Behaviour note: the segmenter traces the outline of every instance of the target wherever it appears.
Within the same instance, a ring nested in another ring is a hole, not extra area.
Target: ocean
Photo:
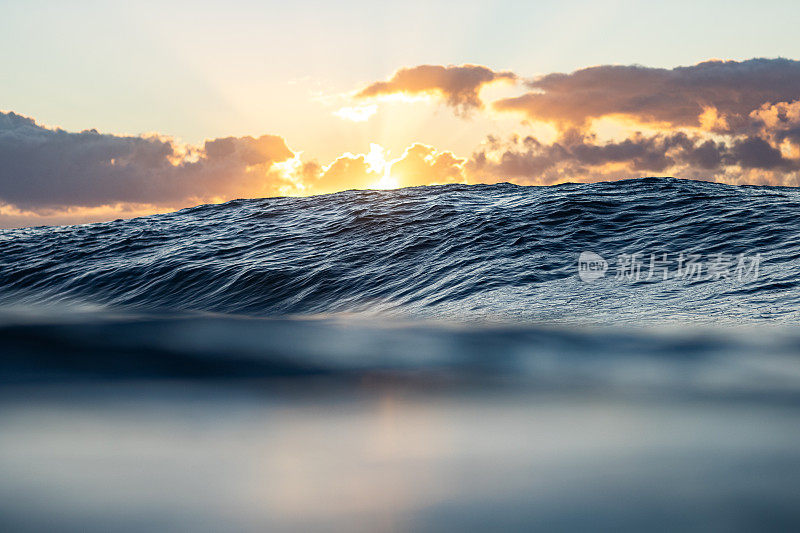
[[[0,527],[9,530],[119,531],[408,530],[793,530],[800,526],[800,252],[800,193],[794,188],[730,185],[666,178],[645,178],[611,182],[530,187],[507,184],[432,186],[380,191],[350,191],[315,197],[238,200],[141,218],[76,226],[1,230],[0,241]]]

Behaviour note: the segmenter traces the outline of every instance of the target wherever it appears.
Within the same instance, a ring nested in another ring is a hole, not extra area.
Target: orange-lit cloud
[[[334,153],[319,161],[302,146],[290,147],[282,136],[272,135],[216,138],[193,147],[162,135],[124,136],[88,131],[72,132],[40,126],[31,119],[12,113],[0,113],[0,227],[93,221],[140,215],[244,197],[321,194],[351,189],[384,188],[453,183],[481,183],[507,181],[522,184],[549,184],[567,181],[592,181],[661,175],[744,184],[800,185],[800,61],[757,59],[741,62],[709,62],[669,70],[632,66],[601,66],[566,74],[551,74],[532,80],[528,94],[495,102],[495,108],[516,111],[525,119],[555,125],[546,136],[536,124],[507,122],[500,134],[487,135],[486,127],[496,127],[496,113],[463,123],[474,139],[487,139],[465,154],[411,137],[389,150],[381,147],[371,133],[398,127],[381,116],[367,125],[358,123],[376,111],[376,104],[366,101],[340,112],[355,123],[346,125],[361,134],[357,147],[371,146],[366,153]],[[389,81],[373,84],[359,93],[362,98],[399,93],[409,94],[438,93],[459,111],[481,109],[480,89],[493,81],[518,79],[514,74],[473,65],[453,67],[427,65],[399,70]]]
[[[662,175],[735,183],[761,183],[797,185],[800,178],[800,160],[785,157],[779,150],[760,137],[743,137],[726,143],[707,139],[700,135],[690,136],[683,132],[666,133],[647,136],[639,134],[620,141],[600,142],[592,135],[570,130],[553,144],[545,144],[532,137],[511,136],[508,140],[488,139],[484,147],[473,154],[465,167],[470,182],[510,181],[525,184],[549,184],[567,181],[592,181]]]
[[[800,158],[800,99],[793,102],[779,102],[772,104],[766,103],[756,110],[750,114],[754,126],[762,136],[768,139],[788,157]]]
[[[555,123],[565,128],[585,125],[590,120],[606,116],[621,115],[646,123],[659,123],[674,127],[702,127],[704,121],[716,130],[728,132],[746,122],[750,114],[766,103],[796,100],[800,95],[800,62],[786,59],[752,59],[745,61],[708,61],[691,66],[669,69],[634,66],[605,65],[582,69],[569,74],[555,73],[542,76],[527,82],[532,91],[517,97],[502,99],[492,105],[499,110],[521,112],[530,119]],[[708,121],[710,112],[715,120]]]
[[[381,175],[373,169],[364,154],[355,155],[351,154],[344,154],[327,166],[321,166],[312,162],[304,165],[302,176],[302,184],[308,194],[322,194],[352,189],[368,189],[381,179]]]
[[[351,189],[383,188],[389,185],[393,188],[400,187],[465,182],[464,166],[467,160],[459,158],[449,151],[440,151],[433,147],[416,143],[406,149],[398,158],[386,160],[385,155],[378,145],[373,145],[370,154],[344,154],[328,165],[323,166],[316,162],[308,162],[299,169],[298,176],[302,192],[309,194],[321,194]]]
[[[122,218],[131,218],[173,211],[175,208],[146,204],[119,203],[119,204],[106,205],[89,208],[85,207],[65,206],[47,209],[25,210],[13,205],[5,204],[0,204],[0,228],[9,228],[42,225],[61,225],[78,224],[107,221]]]
[[[423,65],[400,69],[387,81],[381,81],[373,83],[357,93],[356,98],[365,98],[399,94],[436,94],[442,96],[449,105],[461,113],[466,113],[474,109],[479,109],[483,107],[479,92],[485,85],[498,81],[516,81],[517,77],[512,71],[494,71],[484,66],[467,64],[462,66]]]
[[[406,149],[402,157],[392,163],[389,171],[400,187],[465,182],[464,167],[466,160],[456,157],[453,153],[446,151],[438,151],[433,147],[418,143]]]
[[[43,210],[69,206],[91,208],[122,203],[164,206],[181,206],[236,197],[275,194],[281,177],[275,175],[267,179],[274,164],[290,159],[293,155],[281,137],[269,135],[259,137],[221,138],[208,141],[201,147],[181,147],[169,138],[156,136],[116,136],[91,130],[75,133],[39,126],[31,119],[12,113],[0,114],[0,200],[25,210]]]

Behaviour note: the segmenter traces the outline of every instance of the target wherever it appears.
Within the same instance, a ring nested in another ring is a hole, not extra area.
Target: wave
[[[0,376],[2,382],[63,378],[244,378],[325,377],[338,381],[381,375],[476,382],[515,381],[526,385],[563,387],[581,383],[614,390],[627,375],[629,385],[676,390],[762,390],[800,392],[797,333],[800,238],[795,220],[800,202],[797,189],[724,185],[684,180],[648,178],[621,182],[530,187],[510,185],[449,185],[385,191],[350,191],[318,197],[239,200],[142,218],[87,225],[6,230],[0,233]],[[720,253],[729,260],[725,273],[711,268]],[[692,256],[705,270],[687,275]]]
[[[429,186],[387,191],[349,191],[317,197],[241,200],[187,209],[174,213],[88,225],[7,230],[0,235],[0,305],[13,306],[77,303],[142,312],[207,312],[271,317],[344,312],[452,320],[616,323],[777,321],[788,323],[797,318],[800,257],[800,232],[796,223],[800,198],[793,188],[726,185],[668,178],[648,178],[615,182],[529,187],[506,184]],[[680,253],[698,253],[708,260],[716,255],[762,257],[757,279],[735,280],[732,276],[703,280],[647,278],[632,280],[611,276],[586,284],[578,274],[578,256],[587,250],[609,260],[637,253],[645,268],[652,254],[676,261]]]

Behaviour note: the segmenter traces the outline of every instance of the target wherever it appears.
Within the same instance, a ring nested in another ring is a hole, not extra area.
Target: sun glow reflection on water
[[[322,389],[302,392],[211,387],[141,384],[130,387],[58,388],[48,391],[17,390],[0,401],[0,515],[5,525],[128,531],[154,528],[261,530],[265,528],[319,530],[394,530],[485,529],[494,523],[510,529],[522,524],[547,528],[635,530],[653,516],[670,528],[702,524],[713,529],[735,520],[756,521],[767,508],[730,506],[731,502],[771,501],[772,519],[779,523],[798,519],[791,495],[800,471],[797,408],[748,402],[728,404],[705,400],[630,399],[591,392],[571,395],[488,390],[428,392],[378,387],[347,391]]]

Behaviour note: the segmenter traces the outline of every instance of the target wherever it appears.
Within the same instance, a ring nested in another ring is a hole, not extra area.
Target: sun
[[[387,173],[378,181],[373,184],[371,188],[381,190],[396,189],[400,187],[398,180]]]
[[[387,161],[387,152],[381,145],[374,143],[370,143],[370,151],[364,158],[368,166],[370,171],[382,175],[379,180],[370,185],[369,189],[378,189],[383,190],[400,188],[399,181],[391,175],[391,161]]]

